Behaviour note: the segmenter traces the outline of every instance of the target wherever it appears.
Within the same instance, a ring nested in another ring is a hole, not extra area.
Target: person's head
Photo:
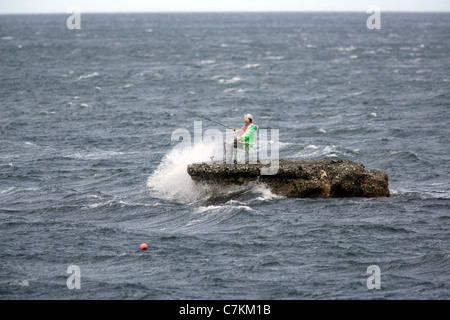
[[[245,114],[244,116],[244,120],[246,123],[253,122],[253,116],[250,114]]]

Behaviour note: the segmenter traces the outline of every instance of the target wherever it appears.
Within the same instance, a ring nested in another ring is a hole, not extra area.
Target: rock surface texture
[[[242,184],[253,181],[259,181],[268,185],[272,192],[287,197],[332,197],[336,198],[353,197],[388,197],[390,193],[388,186],[388,175],[386,171],[377,169],[366,170],[363,164],[347,160],[328,159],[298,160],[280,159],[277,167],[276,174],[265,175],[263,170],[269,167],[274,170],[274,163],[268,164],[238,164],[212,163],[196,163],[188,165],[187,171],[193,180],[226,185],[237,184]]]

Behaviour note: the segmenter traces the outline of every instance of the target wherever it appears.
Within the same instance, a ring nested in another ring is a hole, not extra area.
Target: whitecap
[[[234,92],[243,93],[248,91],[248,89],[234,88],[228,88],[224,90],[225,93],[232,92]]]
[[[218,82],[222,84],[233,84],[238,82],[242,80],[240,77],[234,77],[230,79],[218,79]]]
[[[199,62],[198,65],[204,65],[211,64],[215,63],[215,60],[203,60]]]
[[[7,194],[16,188],[14,187],[10,187],[10,188],[3,190],[0,191],[0,194]]]
[[[273,60],[281,60],[285,58],[284,56],[268,56],[264,59]]]
[[[275,199],[281,199],[286,197],[279,195],[273,193],[267,185],[260,183],[254,185],[256,186],[252,188],[252,191],[255,192],[260,193],[260,196],[256,197],[255,200],[260,201],[267,201]]]
[[[129,253],[124,252],[123,253],[119,253],[115,255],[118,257],[129,255],[127,254]]]
[[[260,66],[259,64],[248,64],[242,67],[241,68],[241,69],[245,69],[256,68]]]
[[[279,141],[278,144],[280,148],[285,147],[293,144],[288,142],[283,142]]]
[[[4,40],[12,40],[13,38],[13,36],[5,36],[0,39]]]
[[[96,72],[89,74],[80,76],[76,79],[80,80],[85,79],[97,76],[100,75]]]
[[[332,145],[334,146],[326,146],[323,150],[324,153],[330,153],[335,151],[336,147],[337,146]]]
[[[338,156],[336,153],[336,148],[338,148],[334,145],[330,146],[325,146],[321,151],[318,146],[312,145],[308,145],[302,150],[296,154],[295,153],[295,157],[304,158],[308,158],[314,156],[336,157]]]
[[[118,200],[120,201],[114,200],[108,200],[110,201],[96,203],[87,205],[82,207],[81,209],[83,210],[99,208],[100,207],[109,206],[118,205],[121,207],[131,206],[133,205],[124,201]]]
[[[356,50],[356,47],[355,47],[352,45],[348,47],[338,47],[337,50],[340,51],[352,51]]]
[[[94,152],[83,153],[79,153],[64,155],[67,157],[84,160],[96,160],[110,158],[119,155],[123,155],[124,153],[123,152],[111,151],[96,151]]]
[[[18,281],[14,281],[10,283],[9,284],[9,285],[14,286],[29,287],[30,285],[28,281],[29,280],[16,280]]]

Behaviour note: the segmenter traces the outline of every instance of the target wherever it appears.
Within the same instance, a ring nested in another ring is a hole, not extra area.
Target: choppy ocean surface
[[[381,30],[368,30],[366,13],[248,13],[206,14],[81,14],[81,30],[66,29],[67,15],[0,15],[0,299],[450,299],[450,194],[449,171],[450,149],[450,14],[416,13],[382,13]],[[242,127],[243,113],[252,113],[261,128],[279,128],[280,158],[344,158],[363,163],[369,169],[385,169],[389,175],[390,198],[373,199],[288,199],[274,195],[263,185],[256,184],[212,194],[207,188],[195,188],[185,169],[190,162],[209,160],[208,145],[199,143],[196,148],[181,150],[171,138],[173,131],[183,128],[194,134],[194,121],[202,121],[202,130],[225,128],[182,111],[186,108],[232,127]],[[368,266],[380,267],[380,289],[367,289]],[[79,266],[81,289],[68,289],[68,266]],[[149,249],[141,252],[139,244],[147,242]]]

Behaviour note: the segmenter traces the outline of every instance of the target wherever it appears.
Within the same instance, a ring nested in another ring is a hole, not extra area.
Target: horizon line
[[[215,11],[211,10],[197,11],[188,11],[190,10],[182,11],[87,11],[79,10],[84,14],[153,14],[153,13],[157,14],[161,13],[168,14],[193,13],[201,14],[206,13],[362,13],[367,14],[367,11],[355,10],[259,10],[231,10]],[[428,11],[420,10],[381,10],[381,12],[388,13],[450,13],[450,11],[440,11],[432,10]],[[57,15],[60,14],[70,14],[66,12],[57,12],[0,12],[0,15],[30,15],[53,14]]]

